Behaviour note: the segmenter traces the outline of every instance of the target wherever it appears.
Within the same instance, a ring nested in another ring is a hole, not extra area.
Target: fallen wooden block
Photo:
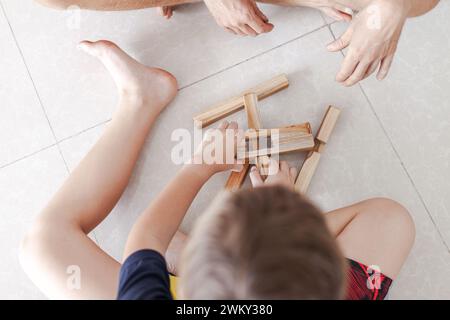
[[[262,124],[260,118],[259,110],[257,105],[258,101],[257,95],[253,93],[251,94],[246,94],[244,97],[244,104],[246,112],[248,124],[248,127],[253,129],[258,130],[262,128]],[[260,171],[264,171],[264,165],[269,165],[269,158],[266,156],[260,157],[256,156],[254,159],[256,165]],[[259,146],[259,139],[254,139],[250,141],[251,148],[257,150]]]
[[[261,123],[257,106],[258,98],[257,93],[250,93],[244,95],[243,99],[246,112],[247,116],[248,127],[251,129],[261,129]],[[226,184],[225,188],[232,191],[240,188],[244,182],[248,173],[250,166],[249,162],[245,160],[244,168],[239,172],[232,172]],[[256,139],[253,143],[256,141],[256,145],[253,146],[257,148],[258,139],[257,141]],[[262,159],[260,160],[264,161],[267,159]]]
[[[304,123],[280,128],[268,129],[249,129],[244,133],[245,139],[249,140],[252,139],[256,139],[270,137],[275,133],[286,134],[293,132],[298,133],[308,134],[312,134],[311,124],[308,122]]]
[[[320,161],[321,155],[325,147],[329,140],[334,129],[341,112],[337,107],[330,106],[325,114],[324,118],[320,127],[317,134],[315,144],[314,151],[310,152],[307,157],[303,164],[295,184],[295,190],[298,192],[303,194],[307,192],[308,189]]]
[[[245,159],[252,160],[259,157],[278,154],[282,154],[294,151],[310,151],[314,149],[315,145],[315,141],[313,135],[310,133],[306,133],[301,130],[294,131],[291,129],[284,130],[283,128],[278,130],[271,130],[266,133],[270,133],[270,147],[259,148],[255,149],[255,145],[258,146],[258,144],[253,142],[258,140],[263,137],[256,135],[249,140],[248,147],[246,143],[238,146],[237,153],[237,159],[241,160]]]
[[[308,155],[303,164],[295,184],[295,190],[303,194],[307,191],[314,175],[318,166],[321,156],[319,152],[314,151]]]
[[[226,190],[231,191],[235,191],[239,189],[242,185],[244,182],[250,168],[250,164],[246,163],[241,171],[237,172],[235,171],[231,173],[226,183],[225,188]]]
[[[243,98],[244,100],[244,105],[247,117],[248,127],[254,129],[259,129],[263,126],[261,124],[259,112],[257,104],[258,102],[258,98],[256,94],[255,93],[251,93],[249,94],[245,94]]]
[[[326,115],[325,113],[324,119],[319,129],[316,137],[317,143],[317,151],[322,152],[325,146],[328,142],[333,131],[340,116],[341,110],[335,107],[331,106],[327,110]]]
[[[286,75],[282,74],[242,93],[241,95],[230,99],[214,107],[209,110],[198,115],[193,118],[195,125],[201,128],[208,126],[215,122],[224,118],[244,108],[244,96],[248,93],[253,93],[257,96],[257,100],[259,101],[272,95],[288,87],[290,85]]]

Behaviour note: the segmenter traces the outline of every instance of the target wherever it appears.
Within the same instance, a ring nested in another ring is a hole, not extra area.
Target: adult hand
[[[373,0],[370,4],[357,14],[353,19],[349,27],[346,31],[340,38],[328,45],[327,50],[334,52],[348,47],[348,51],[340,69],[336,77],[337,81],[342,83],[346,86],[351,86],[368,77],[378,69],[377,79],[382,80],[387,76],[393,60],[401,33],[409,11],[409,5],[407,1],[403,0]]]
[[[323,13],[336,21],[345,21],[350,22],[352,19],[352,15],[353,11],[349,8],[343,5],[336,3],[332,3],[322,4],[319,2],[316,4],[313,3],[307,6],[318,9],[323,12]]]
[[[281,185],[291,189],[295,188],[294,187],[295,181],[297,177],[297,171],[294,167],[290,168],[288,162],[284,161],[279,162],[271,158],[268,170],[268,175],[266,181],[263,180],[259,171],[256,166],[253,166],[250,173],[250,176],[253,187],[256,187],[272,185]]]
[[[260,10],[257,6],[255,0],[203,0],[218,24],[227,30],[235,34],[245,36],[249,35],[252,36],[256,36],[260,34],[270,32],[274,26],[270,23],[268,19]]]

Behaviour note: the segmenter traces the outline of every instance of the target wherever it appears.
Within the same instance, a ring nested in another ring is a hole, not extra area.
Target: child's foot
[[[162,6],[157,8],[159,14],[167,19],[170,19],[172,17],[173,13],[174,10],[172,6]]]
[[[136,101],[140,101],[150,108],[158,113],[173,100],[177,92],[177,82],[174,76],[167,72],[160,69],[147,67],[138,62],[127,54],[112,42],[102,40],[96,42],[82,41],[79,46],[82,50],[93,56],[97,57],[104,65],[110,73],[116,84],[122,98],[130,98]]]

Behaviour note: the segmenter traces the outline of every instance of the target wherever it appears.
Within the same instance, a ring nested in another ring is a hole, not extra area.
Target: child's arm
[[[218,172],[236,168],[236,163],[228,164],[217,164],[218,161],[213,164],[186,164],[143,213],[138,219],[130,232],[126,246],[124,256],[124,260],[133,253],[143,249],[153,249],[164,255],[171,240],[178,229],[188,209],[195,197],[202,187],[209,179],[213,175]],[[221,147],[225,145],[233,154],[231,158],[234,159],[234,141],[225,137],[225,130],[230,130],[237,131],[237,123],[229,124],[224,122],[218,130],[213,131],[213,135],[217,133],[221,133],[222,143],[218,144]],[[206,149],[205,143],[209,143],[209,152],[214,144],[211,140],[205,140],[202,146]],[[193,157],[203,159],[203,156],[197,152]],[[235,133],[230,136],[235,140]],[[206,135],[210,139],[212,135]],[[217,147],[214,151],[218,153]]]

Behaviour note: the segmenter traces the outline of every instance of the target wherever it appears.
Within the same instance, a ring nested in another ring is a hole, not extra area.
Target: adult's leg
[[[154,7],[162,7],[173,6],[182,4],[198,2],[203,0],[35,0],[38,2],[46,6],[59,9],[65,9],[71,6],[77,6],[83,9],[113,11],[130,10],[147,8]]]
[[[189,3],[201,2],[203,0],[35,0],[38,2],[49,7],[61,9],[65,9],[71,6],[77,6],[83,9],[115,11],[118,10],[127,10],[140,9],[154,7],[169,7]],[[286,6],[302,6],[313,7],[321,9],[330,7],[338,9],[342,9],[348,6],[353,9],[360,9],[369,0],[338,0],[334,1],[312,0],[257,0],[258,2]]]
[[[326,220],[329,227],[332,232],[336,237],[340,247],[346,257],[364,264],[368,266],[374,265],[379,267],[381,272],[392,279],[395,279],[404,263],[413,245],[415,236],[415,230],[414,223],[409,213],[403,206],[392,200],[381,198],[377,198],[364,201],[348,207],[336,210],[326,214]]]
[[[115,298],[120,264],[99,248],[87,235],[92,230],[108,215],[123,193],[145,140],[156,118],[175,96],[177,91],[176,79],[165,71],[144,66],[130,57],[115,45],[104,40],[94,43],[84,42],[81,46],[85,51],[100,59],[111,74],[115,81],[119,92],[120,101],[116,112],[99,140],[68,178],[47,206],[40,214],[22,244],[20,257],[23,268],[37,286],[50,298]],[[80,270],[80,288],[73,288],[67,285],[69,273]]]

